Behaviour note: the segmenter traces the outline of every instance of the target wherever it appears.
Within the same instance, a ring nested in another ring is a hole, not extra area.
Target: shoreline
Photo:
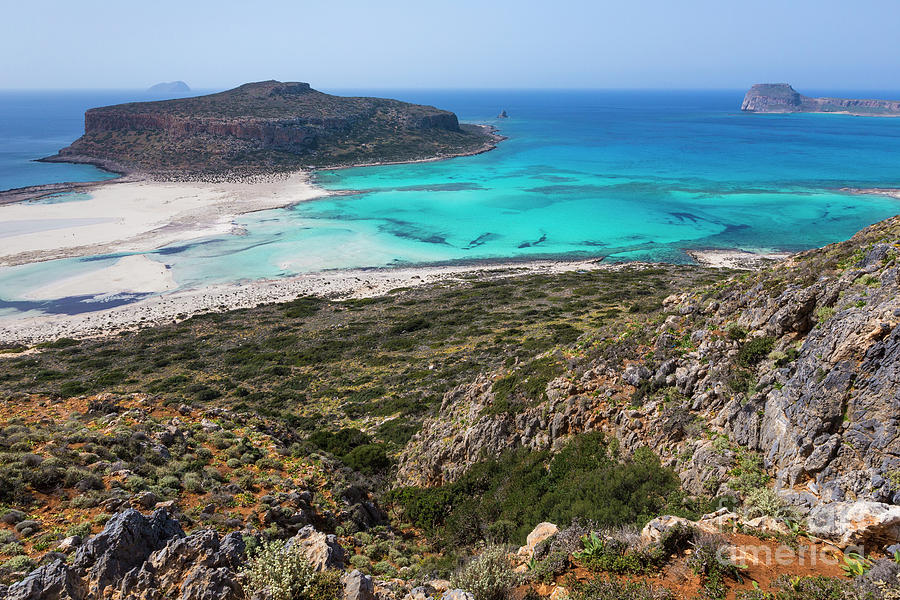
[[[339,300],[380,296],[398,289],[440,283],[460,282],[470,279],[498,279],[530,274],[554,274],[583,270],[617,270],[652,267],[654,263],[629,262],[625,263],[603,263],[603,258],[571,261],[555,260],[541,260],[471,264],[467,265],[391,267],[321,271],[283,278],[227,283],[174,291],[103,310],[72,315],[58,314],[0,317],[0,344],[32,344],[64,337],[90,338],[108,336],[149,326],[180,321],[195,315],[253,307],[258,305],[291,301],[301,295],[310,295]]]
[[[557,274],[576,271],[647,269],[664,263],[634,261],[609,263],[601,257],[570,260],[560,259],[484,260],[460,264],[338,269],[306,273],[278,279],[267,279],[214,284],[197,288],[167,291],[130,303],[92,312],[73,314],[47,314],[0,317],[0,345],[33,344],[65,337],[82,338],[100,338],[152,326],[181,321],[197,315],[230,311],[265,304],[288,302],[303,294],[337,300],[377,297],[405,288],[478,280],[501,279],[534,274]],[[687,250],[697,263],[696,267],[754,270],[792,256],[787,253],[760,255],[738,250]]]

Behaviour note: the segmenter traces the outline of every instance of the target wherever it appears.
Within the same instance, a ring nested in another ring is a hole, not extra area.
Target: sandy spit
[[[122,252],[146,252],[172,243],[232,231],[234,217],[246,213],[283,207],[329,194],[310,183],[307,173],[302,172],[281,176],[273,176],[261,181],[211,183],[195,182],[159,182],[147,180],[96,184],[89,189],[90,199],[52,204],[41,201],[17,202],[0,206],[0,266],[12,266],[54,259]]]

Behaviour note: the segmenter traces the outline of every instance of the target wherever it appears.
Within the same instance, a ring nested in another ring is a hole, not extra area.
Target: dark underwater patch
[[[538,240],[531,242],[523,242],[518,245],[518,248],[522,249],[523,248],[535,247],[541,244],[547,240],[547,235],[545,232]]]
[[[414,185],[389,188],[394,191],[412,191],[435,192],[462,191],[484,190],[485,188],[480,184],[472,182],[453,182],[455,183],[435,184],[430,184]]]
[[[502,237],[498,234],[487,232],[480,235],[476,238],[469,242],[465,249],[471,249],[483,245],[489,241]]]
[[[523,191],[548,195],[583,195],[587,194],[594,195],[608,189],[607,186],[600,186],[587,184],[583,185],[570,185],[561,184],[557,185],[549,185],[523,189]]]
[[[405,239],[410,239],[426,243],[444,245],[450,245],[447,241],[444,235],[430,231],[426,231],[414,224],[410,222],[397,219],[385,219],[385,223],[379,226],[379,231]]]

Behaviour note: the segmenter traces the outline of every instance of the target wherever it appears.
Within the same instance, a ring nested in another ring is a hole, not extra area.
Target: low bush
[[[342,597],[343,592],[337,571],[316,572],[297,546],[289,549],[280,542],[263,543],[250,559],[244,573],[247,583],[246,588],[252,594],[264,595],[271,600],[331,600]]]
[[[451,585],[472,593],[479,600],[505,600],[514,586],[518,583],[519,577],[511,568],[506,547],[496,545],[487,547],[481,554],[471,559],[451,577]]]
[[[662,587],[656,587],[641,581],[604,580],[597,578],[584,583],[574,585],[570,596],[571,600],[672,600],[674,597],[671,592]]]
[[[718,535],[710,534],[698,534],[694,540],[694,550],[687,563],[694,573],[700,577],[706,596],[711,599],[719,600],[724,599],[727,593],[726,581],[730,579],[742,583],[741,569],[726,557],[727,549],[727,542]]]

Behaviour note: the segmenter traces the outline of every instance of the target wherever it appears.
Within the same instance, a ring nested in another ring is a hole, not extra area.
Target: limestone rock
[[[375,600],[375,591],[374,582],[370,576],[366,575],[355,569],[347,574],[342,578],[344,586],[344,600]]]
[[[842,548],[854,545],[880,548],[900,541],[900,507],[871,501],[859,501],[857,502],[835,502],[814,507],[808,518],[808,530],[813,535],[834,540]]]
[[[309,561],[317,571],[323,571],[329,568],[342,568],[346,559],[346,553],[337,541],[336,536],[316,531],[312,525],[304,526],[289,542],[290,545],[299,544],[299,547]]]

